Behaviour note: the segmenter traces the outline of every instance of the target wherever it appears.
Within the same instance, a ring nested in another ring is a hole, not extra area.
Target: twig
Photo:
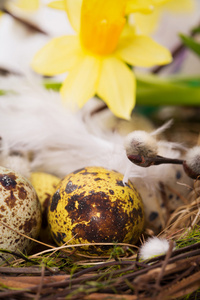
[[[22,254],[14,252],[14,251],[7,250],[5,249],[0,249],[0,253],[5,253],[10,254],[17,257],[22,259],[27,262],[32,262],[30,263],[36,264],[38,265],[39,263],[29,258]]]
[[[167,290],[163,289],[162,294],[162,295],[166,300],[166,295],[168,299],[178,299],[178,298],[193,292],[199,288],[200,284],[200,271],[199,271],[180,281],[179,284],[176,284],[172,286],[168,289]]]
[[[36,32],[46,35],[48,35],[48,33],[44,31],[44,30],[40,28],[36,25],[25,20],[17,16],[5,8],[4,8],[2,9],[1,10],[1,11],[9,15],[14,19],[20,23],[25,26],[30,30]]]
[[[5,76],[12,74],[19,76],[23,75],[17,71],[13,70],[10,70],[6,68],[0,66],[0,75]]]
[[[200,261],[200,243],[194,247],[194,245],[180,249],[171,253],[172,258],[165,256],[166,260],[164,262],[159,260],[165,257],[156,257],[157,261],[150,264],[141,263],[144,265],[138,265],[139,263],[134,261],[130,261],[128,267],[122,268],[118,270],[110,272],[101,272],[98,274],[87,275],[79,272],[74,275],[80,277],[76,278],[70,278],[70,276],[66,277],[65,280],[54,282],[46,282],[45,277],[41,289],[41,283],[19,291],[6,291],[0,292],[0,298],[3,299],[10,297],[22,295],[25,293],[30,293],[32,294],[37,293],[39,288],[43,299],[64,299],[67,295],[71,297],[70,299],[79,299],[84,297],[86,293],[91,294],[89,293],[100,292],[109,293],[113,294],[113,291],[117,291],[117,293],[124,293],[130,289],[129,285],[126,281],[138,281],[137,286],[141,288],[140,282],[144,283],[142,291],[142,294],[155,292],[155,285],[151,284],[152,279],[157,278],[157,282],[163,282],[163,278],[168,278],[168,282],[176,272],[183,272],[186,270],[192,270],[191,267],[199,265]],[[89,268],[89,272],[94,271],[98,268],[101,268],[106,266],[117,265],[121,266],[125,263],[123,262],[110,262],[102,264]],[[196,285],[198,281],[196,277],[192,277],[190,281]],[[99,285],[90,286],[90,282],[99,282]],[[139,266],[140,270],[134,269]],[[166,289],[167,294],[168,289]]]
[[[174,243],[171,239],[169,242],[169,248],[168,250],[165,258],[162,265],[161,270],[158,277],[156,281],[156,286],[159,290],[160,288],[160,283],[164,273],[166,267],[172,254],[172,252],[174,247]]]
[[[114,261],[112,262],[102,263],[89,268],[83,270],[72,275],[72,278],[76,278],[82,276],[84,274],[96,271],[96,270],[104,268],[110,266],[114,266],[119,265],[117,266],[121,265],[119,266],[128,265],[135,265],[136,262],[134,261]]]
[[[43,264],[41,272],[41,277],[40,282],[37,293],[34,300],[39,300],[42,289],[43,283],[44,282],[45,268]]]
[[[7,273],[12,274],[28,274],[41,275],[42,269],[38,267],[39,268],[33,267],[20,267],[22,268],[14,267],[0,267],[0,273],[9,274]],[[50,274],[50,272],[46,270],[45,272],[45,276],[47,274]],[[56,272],[56,268],[54,268],[54,273]],[[58,267],[57,269],[57,273],[59,271]]]
[[[117,299],[122,300],[122,299],[125,300],[138,300],[137,296],[133,295],[124,295],[126,294],[118,295],[114,294],[114,295],[109,294],[105,294],[93,293],[89,295],[84,297],[83,299],[86,300],[100,300],[104,299],[113,300]],[[142,297],[141,299],[140,297],[140,300],[144,300],[146,299]]]
[[[180,43],[180,44],[176,46],[174,50],[172,50],[172,55],[174,61],[177,57],[178,57],[181,52],[187,48],[183,43]],[[160,66],[155,67],[152,71],[153,74],[157,74],[165,67],[169,65],[162,65]],[[198,33],[193,30],[191,30],[189,34],[190,37],[196,37],[194,36]],[[198,28],[200,25],[199,23],[197,26]]]

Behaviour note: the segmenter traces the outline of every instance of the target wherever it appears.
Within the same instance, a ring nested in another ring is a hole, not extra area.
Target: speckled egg
[[[39,200],[41,204],[42,212],[42,221],[43,227],[46,227],[47,223],[46,217],[47,215],[47,210],[49,203],[50,199],[53,195],[55,193],[56,189],[57,186],[60,181],[60,178],[50,174],[42,172],[32,172],[30,177],[30,181],[34,188],[38,196]]]
[[[10,251],[28,253],[33,245],[32,241],[24,236],[20,235],[20,233],[27,236],[35,239],[38,236],[41,224],[41,206],[35,191],[30,182],[20,174],[13,171],[4,167],[0,167],[0,233],[1,231],[0,240],[0,248],[10,250]],[[8,258],[8,255],[0,253],[0,257]]]
[[[111,171],[100,167],[87,167],[78,170],[66,176],[57,187],[57,189],[50,202],[48,213],[48,220],[51,233],[53,238],[58,245],[62,245],[70,240],[70,244],[97,243],[111,243],[115,242],[136,243],[144,227],[144,213],[142,200],[140,195],[131,182],[127,184],[123,184],[123,175],[115,171]],[[83,253],[85,250],[87,254],[94,254],[103,255],[108,248],[105,246],[93,246],[91,247],[82,247]]]

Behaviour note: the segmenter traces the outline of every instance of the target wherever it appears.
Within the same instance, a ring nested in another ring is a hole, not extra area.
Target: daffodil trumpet
[[[143,35],[138,35],[133,27],[126,23],[126,0],[82,0],[66,0],[65,5],[69,20],[76,33],[76,35],[58,37],[53,39],[38,52],[33,59],[32,64],[32,68],[37,72],[44,75],[52,76],[68,72],[67,76],[62,85],[60,92],[64,104],[70,106],[74,109],[83,107],[88,100],[96,95],[105,102],[114,115],[120,118],[129,119],[135,105],[136,97],[136,80],[134,72],[127,65],[133,66],[150,67],[155,65],[166,64],[170,63],[172,59],[171,54],[167,49],[153,41],[150,37]]]

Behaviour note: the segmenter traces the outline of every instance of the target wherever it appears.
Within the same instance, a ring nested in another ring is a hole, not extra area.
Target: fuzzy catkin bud
[[[134,131],[132,132],[126,136],[124,143],[125,148],[126,150],[127,156],[130,155],[139,155],[145,157],[153,157],[157,155],[158,148],[156,139],[148,133],[144,131]]]
[[[200,146],[196,146],[187,151],[186,157],[183,163],[183,167],[186,174],[190,177],[194,179],[197,179],[200,175]]]

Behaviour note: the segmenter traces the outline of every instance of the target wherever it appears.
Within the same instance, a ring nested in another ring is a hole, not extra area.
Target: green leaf
[[[200,79],[196,81],[199,83],[194,86],[191,85],[192,80],[186,79],[185,82],[182,77],[179,81],[178,78],[173,79],[173,77],[167,78],[161,78],[157,76],[153,75],[146,75],[136,74],[137,81],[136,100],[137,105],[157,106],[166,105],[196,105],[200,106]]]
[[[180,76],[175,77],[175,76],[173,77],[172,82],[176,83],[183,84],[193,87],[200,87],[200,78],[199,76],[183,77],[179,75]]]
[[[45,88],[49,90],[50,90],[50,89],[55,91],[59,91],[62,85],[62,83],[56,82],[47,81],[43,83]]]
[[[179,35],[184,45],[191,49],[194,52],[198,55],[200,56],[200,44],[196,42],[193,38],[186,36],[182,34]]]
[[[192,30],[192,32],[193,34],[200,33],[200,26],[195,28]]]
[[[7,94],[6,93],[6,91],[2,90],[0,90],[0,96]]]
[[[165,78],[161,78],[157,75],[136,73],[137,83],[136,97],[136,101],[137,105],[152,107],[154,106],[173,105],[192,105],[196,106],[200,105],[200,76],[192,77],[172,76]],[[45,88],[54,90],[59,92],[62,83],[46,81],[44,84]]]

